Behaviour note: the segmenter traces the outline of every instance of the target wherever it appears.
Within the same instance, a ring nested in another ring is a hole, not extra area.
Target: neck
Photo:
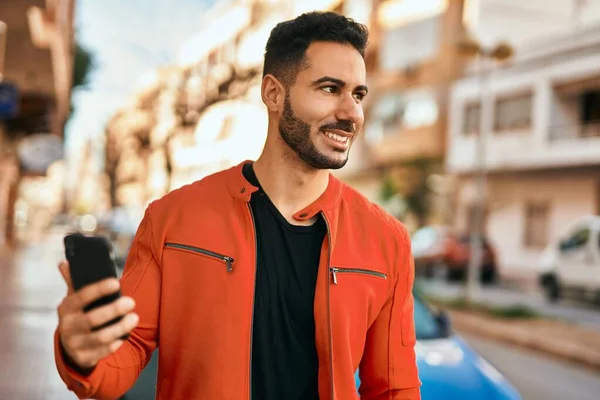
[[[286,219],[294,224],[299,222],[294,221],[292,215],[316,201],[326,190],[329,180],[329,171],[310,167],[295,154],[279,137],[277,132],[276,137],[282,143],[271,143],[268,138],[263,151],[254,164],[254,171],[263,189],[270,199]],[[268,135],[272,138],[276,135]]]

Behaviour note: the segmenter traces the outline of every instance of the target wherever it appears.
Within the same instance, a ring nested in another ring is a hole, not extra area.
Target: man
[[[269,114],[268,134],[263,153],[256,162],[246,162],[174,191],[149,206],[133,242],[120,284],[124,297],[112,304],[84,315],[83,305],[118,288],[119,282],[107,280],[73,293],[66,263],[59,266],[71,290],[58,309],[60,320],[55,339],[57,367],[67,386],[82,398],[117,399],[131,387],[156,348],[160,346],[157,399],[305,399],[338,400],[357,399],[354,375],[359,368],[361,399],[420,399],[419,382],[415,359],[412,285],[414,272],[408,235],[401,224],[333,177],[328,170],[344,167],[352,144],[363,125],[362,102],[367,93],[364,57],[368,34],[365,27],[337,14],[314,12],[275,26],[266,47],[261,95]],[[122,322],[93,333],[89,329],[124,314]],[[126,332],[132,332],[125,342],[118,339]]]

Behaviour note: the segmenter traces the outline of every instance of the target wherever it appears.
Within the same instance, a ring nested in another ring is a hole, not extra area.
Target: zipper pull
[[[330,270],[332,274],[333,282],[336,286],[338,284],[337,279],[337,273],[339,270],[338,268],[332,267],[331,266]]]
[[[233,266],[233,258],[227,256],[223,258],[226,262],[227,268],[227,272],[232,272]]]

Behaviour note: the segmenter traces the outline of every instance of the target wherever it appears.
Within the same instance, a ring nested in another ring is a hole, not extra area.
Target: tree
[[[402,165],[391,169],[385,176],[380,189],[380,199],[385,202],[389,201],[395,197],[399,197],[403,202],[405,209],[401,218],[404,218],[408,214],[412,214],[416,219],[419,227],[425,226],[431,210],[431,199],[432,191],[428,183],[428,178],[436,167],[436,160],[422,158],[413,160]]]
[[[78,89],[89,89],[90,75],[96,67],[96,61],[93,53],[78,42],[75,43],[75,48],[73,64],[73,70],[71,91]],[[73,97],[71,97],[70,112],[69,118],[72,115],[74,110]]]

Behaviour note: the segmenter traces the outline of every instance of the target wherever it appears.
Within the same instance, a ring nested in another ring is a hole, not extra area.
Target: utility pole
[[[485,235],[484,225],[485,221],[485,216],[487,184],[486,153],[488,136],[493,126],[493,107],[487,99],[489,78],[494,61],[505,61],[511,58],[513,54],[513,48],[505,43],[500,43],[490,49],[482,47],[480,43],[470,38],[466,38],[459,43],[459,51],[466,56],[477,57],[478,61],[478,80],[480,88],[480,111],[479,132],[477,138],[475,158],[475,203],[473,209],[470,242],[470,255],[465,293],[466,301],[472,303],[479,287],[480,270],[484,252],[483,239]]]
[[[4,81],[3,80],[4,68],[5,55],[6,51],[7,31],[7,24],[2,21],[0,21],[0,82]]]

